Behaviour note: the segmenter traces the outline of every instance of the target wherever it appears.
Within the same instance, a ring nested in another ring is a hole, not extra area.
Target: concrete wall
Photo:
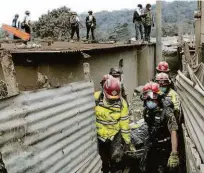
[[[77,57],[73,58],[73,55],[63,54],[53,54],[49,53],[45,54],[17,54],[13,55],[13,58],[16,70],[17,80],[20,89],[25,91],[26,90],[38,89],[39,87],[37,84],[37,72],[39,72],[43,74],[44,75],[48,76],[49,80],[49,81],[53,86],[57,86],[73,82],[75,82],[83,80],[83,64],[80,58],[81,57]]]
[[[201,43],[204,43],[204,1],[201,1],[201,16],[202,14],[201,19]]]
[[[147,81],[148,81],[153,78],[155,72],[156,62],[155,51],[155,47],[153,46],[149,47],[147,46],[143,46],[137,53],[138,57],[137,61],[138,73],[138,85],[143,85],[147,83]]]
[[[98,54],[92,55],[91,60],[90,58],[88,62],[90,63],[92,79],[93,79],[95,85],[95,89],[98,90],[101,88],[100,83],[101,80],[103,75],[109,73],[111,67],[118,67],[120,59],[123,59],[124,63],[123,71],[124,73],[124,81],[125,85],[127,88],[129,93],[127,94],[131,95],[134,89],[138,84],[137,61],[137,51],[136,49],[132,49],[130,50],[119,51],[113,54],[113,53]]]
[[[37,82],[37,72],[41,73],[48,76],[50,83],[54,86],[58,86],[62,84],[65,84],[78,81],[83,80],[84,76],[83,69],[83,63],[86,62],[90,63],[91,75],[95,85],[95,90],[100,90],[100,82],[103,75],[109,73],[110,68],[113,67],[118,66],[120,59],[123,59],[124,63],[124,81],[126,86],[128,90],[129,99],[131,99],[134,88],[140,85],[143,85],[152,78],[154,74],[155,64],[154,56],[155,52],[154,49],[154,45],[149,45],[147,46],[129,47],[121,49],[105,50],[86,52],[92,56],[88,59],[84,59],[80,53],[72,53],[74,54],[66,53],[60,53],[26,54],[13,54],[13,58],[16,70],[17,78],[19,85],[20,90],[29,90],[38,89],[39,87],[36,82]]]

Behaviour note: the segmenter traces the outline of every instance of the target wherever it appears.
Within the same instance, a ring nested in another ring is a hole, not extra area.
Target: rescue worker
[[[143,10],[141,9],[143,9],[141,4],[138,4],[138,6],[133,15],[133,22],[135,25],[136,35],[135,39],[136,38],[137,41],[138,39],[139,34],[140,32],[141,40],[143,40],[143,28],[142,19],[141,15],[143,14]]]
[[[111,68],[109,74],[109,75],[113,76],[113,77],[118,79],[121,83],[121,92],[122,96],[126,101],[128,104],[127,91],[126,87],[125,87],[123,82],[122,77],[123,72],[117,67],[113,67],[115,68]]]
[[[101,157],[102,161],[102,169],[103,173],[110,173],[108,172],[114,173],[117,169],[116,164],[120,161],[122,161],[122,157],[124,150],[135,151],[134,146],[131,144],[130,135],[129,123],[128,108],[126,101],[121,97],[121,86],[119,80],[115,78],[111,77],[105,81],[103,88],[103,94],[95,93],[96,107],[95,106],[96,122],[97,132],[99,149],[99,153]]]
[[[94,12],[90,11],[87,13],[90,14],[86,17],[86,21],[87,33],[86,39],[88,40],[89,38],[89,34],[91,30],[92,40],[96,40],[95,39],[94,31],[96,27],[96,19],[93,15],[93,13]]]
[[[179,126],[178,133],[179,146],[178,146],[180,154],[180,163],[182,163],[182,165],[185,165],[185,147],[183,139],[184,139],[183,136],[182,124],[184,120],[182,119],[184,118],[181,113],[180,111],[181,109],[180,103],[179,96],[171,87],[171,82],[169,78],[168,74],[164,73],[159,73],[158,75],[157,73],[156,80],[159,85],[160,85],[160,89],[164,94],[166,98],[171,100],[174,106],[174,114],[177,120],[178,126]],[[185,168],[185,167],[182,166],[181,168],[181,172],[184,172]]]
[[[172,103],[164,98],[160,94],[160,89],[157,83],[150,82],[144,86],[143,90],[142,99],[144,102],[144,119],[147,124],[148,128],[149,137],[145,145],[145,151],[148,151],[144,155],[146,161],[145,165],[146,171],[144,172],[151,173],[165,173],[169,172],[174,171],[178,168],[179,164],[179,160],[177,146],[178,146],[177,135],[178,126],[173,111],[173,107]]]
[[[157,72],[157,73],[161,73],[161,72],[169,74],[170,70],[169,68],[169,64],[167,62],[163,61],[161,62],[160,62],[156,68]]]
[[[171,100],[174,106],[174,110],[175,118],[176,116],[178,122],[180,122],[179,114],[180,108],[180,103],[178,94],[171,88],[171,82],[169,78],[168,74],[164,73],[160,73],[156,75],[156,81],[160,86],[160,90],[165,96],[167,98]]]
[[[12,22],[12,27],[14,27],[18,29],[20,28],[20,25],[19,16],[20,15],[16,14]],[[15,40],[20,38],[14,35],[14,37],[13,37]]]
[[[154,27],[154,20],[153,15],[151,11],[151,6],[152,5],[148,4],[147,3],[146,8],[144,11],[144,25],[145,37],[145,41],[151,42],[150,41],[151,27]]]
[[[79,17],[78,17],[76,12],[72,12],[72,15],[70,19],[71,27],[71,40],[73,40],[73,37],[76,31],[77,37],[78,42],[80,40],[79,31],[79,26],[80,22]]]
[[[156,74],[152,81],[156,82],[156,75],[159,73],[165,73],[169,75],[169,79],[171,84],[170,83],[170,87],[174,90],[176,90],[173,82],[170,76],[170,72],[169,65],[167,62],[163,61],[161,62],[160,62],[156,68]]]
[[[24,21],[23,19],[22,25],[22,29],[25,29],[25,32],[29,34],[31,34],[31,24],[30,13],[31,12],[27,11],[25,13]],[[31,35],[30,38],[28,41],[32,40],[31,39]],[[27,44],[27,42],[23,42],[26,44]]]

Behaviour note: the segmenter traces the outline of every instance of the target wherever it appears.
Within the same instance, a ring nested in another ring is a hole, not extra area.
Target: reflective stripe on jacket
[[[97,104],[95,108],[96,120],[97,133],[99,137],[105,140],[109,139],[112,140],[113,140],[114,136],[119,132],[121,132],[121,134],[125,142],[128,144],[130,143],[130,132],[129,123],[128,106],[126,102],[122,97],[121,100],[112,105],[109,105],[103,101],[103,99],[100,100],[100,95],[103,93],[99,92],[96,92],[94,95]]]
[[[174,105],[174,110],[179,111],[180,109],[180,102],[178,94],[172,89],[170,89],[166,97],[170,99]]]

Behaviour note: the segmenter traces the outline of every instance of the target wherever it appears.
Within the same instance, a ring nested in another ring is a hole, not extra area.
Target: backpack
[[[76,16],[71,16],[70,21],[71,25],[77,25],[78,24],[77,21]]]

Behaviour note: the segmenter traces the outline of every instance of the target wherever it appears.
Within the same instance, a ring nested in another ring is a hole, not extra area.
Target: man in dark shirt
[[[139,34],[139,32],[142,40],[143,38],[143,26],[142,21],[143,9],[141,4],[138,4],[138,8],[137,9],[134,13],[133,18],[133,23],[135,24],[136,36],[136,40],[138,40]]]
[[[143,114],[145,122],[147,123],[149,136],[145,145],[145,149],[147,154],[144,154],[146,160],[146,164],[142,167],[146,169],[146,173],[165,173],[173,171],[174,172],[179,172],[175,170],[177,170],[179,166],[178,147],[177,133],[178,129],[178,125],[176,119],[174,115],[173,104],[168,100],[161,96],[159,86],[157,83],[150,82],[144,86],[143,91],[142,97],[141,97],[144,102],[144,114]]]
[[[87,12],[90,14],[86,17],[86,23],[87,31],[87,35],[86,39],[88,40],[89,38],[89,34],[91,30],[92,37],[92,40],[96,40],[95,39],[94,31],[96,27],[96,19],[93,15],[93,12],[91,11]]]
[[[19,16],[20,15],[16,14],[12,22],[12,27],[14,27],[18,29],[20,28],[20,25]],[[18,37],[14,35],[14,39],[17,40],[15,39],[20,39]]]

